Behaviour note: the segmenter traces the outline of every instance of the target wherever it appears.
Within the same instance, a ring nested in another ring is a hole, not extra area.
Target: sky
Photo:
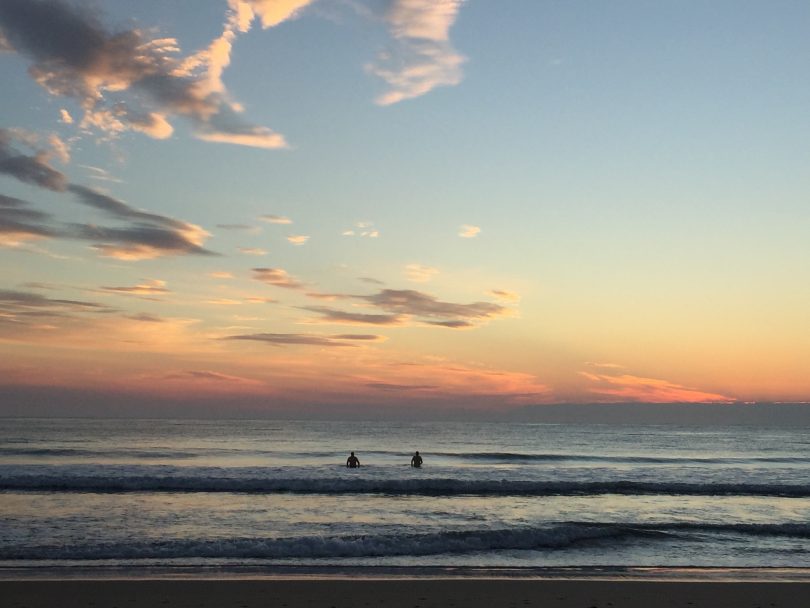
[[[535,404],[810,401],[810,4],[804,1],[765,1],[324,0],[94,1],[1,0],[0,22],[0,412],[61,411],[60,394],[135,413],[169,402],[222,414],[298,409],[312,413],[350,404],[372,411],[501,410]]]

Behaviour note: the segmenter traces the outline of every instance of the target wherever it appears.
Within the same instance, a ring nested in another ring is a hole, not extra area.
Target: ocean
[[[256,568],[450,567],[491,568],[633,567],[810,568],[810,435],[805,428],[784,428],[534,424],[180,420],[7,419],[0,421],[0,569],[99,568]],[[415,449],[425,458],[421,469],[408,466]],[[345,468],[350,450],[360,458],[360,469]]]

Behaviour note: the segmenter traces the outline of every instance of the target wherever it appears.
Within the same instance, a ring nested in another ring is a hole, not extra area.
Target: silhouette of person
[[[354,452],[352,451],[346,462],[346,467],[351,468],[358,468],[360,465],[360,460],[356,457]]]
[[[411,467],[413,467],[417,468],[421,467],[423,460],[418,451],[416,451],[411,460]]]

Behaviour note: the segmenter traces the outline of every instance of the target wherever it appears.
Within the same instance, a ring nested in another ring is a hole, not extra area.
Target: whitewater
[[[0,426],[0,568],[107,567],[333,567],[366,566],[522,568],[610,566],[810,568],[810,436],[803,428],[785,428],[457,423],[135,420],[49,420],[9,419]],[[362,463],[359,469],[345,468],[348,452],[355,451]],[[408,465],[415,449],[425,458],[418,470]]]

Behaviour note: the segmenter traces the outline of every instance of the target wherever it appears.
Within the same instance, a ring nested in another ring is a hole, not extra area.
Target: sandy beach
[[[429,608],[436,607],[465,608],[524,608],[529,606],[563,608],[747,608],[806,608],[810,603],[810,582],[733,582],[649,581],[469,579],[318,580],[296,579],[292,580],[46,580],[0,581],[0,595],[6,608],[241,608],[275,607],[294,608],[314,607],[337,608]]]

